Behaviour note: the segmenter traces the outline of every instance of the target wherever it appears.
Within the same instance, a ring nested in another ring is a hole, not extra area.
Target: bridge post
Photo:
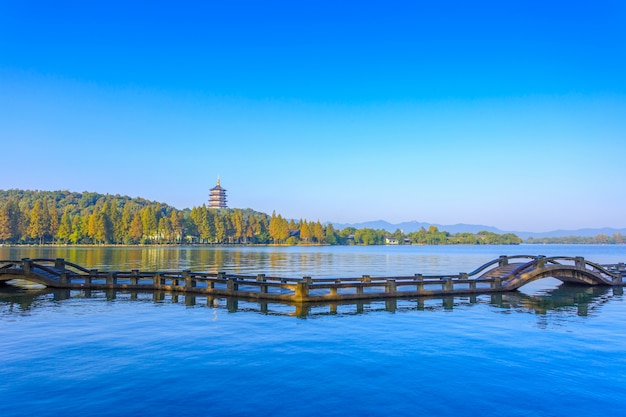
[[[337,296],[338,292],[338,287],[336,286],[334,286],[329,289],[331,297],[332,296]],[[337,284],[341,284],[341,280],[340,279],[336,279],[334,283]]]
[[[135,269],[131,270],[131,284],[134,285],[138,285],[138,279],[139,271],[140,270]]]
[[[302,280],[297,283],[296,286],[294,298],[298,301],[302,301],[306,300],[309,296],[309,282],[306,278]]]
[[[476,282],[475,280],[471,280],[469,283],[469,289],[472,290],[476,290]]]
[[[257,274],[257,281],[260,282],[266,282],[265,275],[266,274]],[[268,286],[264,284],[261,284],[260,287],[260,292],[263,293],[267,293],[268,291]]]
[[[189,270],[183,270],[182,273],[185,280],[185,287],[188,288],[192,288],[196,287],[196,282],[191,275],[191,271]]]
[[[620,284],[623,282],[624,272],[617,270],[615,273],[615,274],[612,279],[612,283],[615,284]]]
[[[65,260],[62,258],[56,258],[54,268],[60,271],[66,270],[65,269]]]
[[[22,268],[24,272],[24,274],[28,275],[29,274],[32,272],[32,268],[33,262],[30,258],[23,258],[22,261]]]
[[[155,288],[156,289],[160,289],[162,284],[162,281],[161,274],[157,272],[153,277],[153,285]]]
[[[397,292],[397,287],[396,280],[394,279],[389,279],[387,280],[386,289],[386,293],[392,294]]]
[[[236,278],[234,277],[228,277],[227,280],[227,289],[233,291],[238,291],[238,285],[236,282]]]
[[[508,256],[504,255],[503,255],[499,257],[499,266],[501,267],[506,266],[509,264],[508,260],[509,262]]]
[[[117,277],[115,273],[111,272],[110,272],[107,274],[106,281],[107,286],[112,287],[116,285],[117,283]],[[96,272],[97,275],[97,270],[95,270]]]
[[[60,275],[59,278],[59,283],[63,285],[69,284],[68,283],[68,278],[67,273],[63,270]]]
[[[356,291],[356,293],[360,295],[364,293],[364,286],[363,284],[367,283],[371,283],[371,279],[370,275],[362,275],[361,284],[357,284]]]
[[[502,288],[502,281],[501,277],[495,277],[492,282],[491,284],[491,288],[494,289],[498,289]]]
[[[544,268],[546,263],[545,257],[544,255],[540,255],[536,258],[537,264],[537,268]]]
[[[416,290],[418,292],[423,292],[424,290],[423,275],[421,274],[415,274],[415,281],[417,281]]]
[[[98,270],[96,269],[91,269],[88,274],[88,280],[90,285],[92,280],[94,278],[98,279]],[[108,280],[107,283],[108,285]]]
[[[447,277],[444,282],[443,286],[443,290],[446,291],[453,291],[454,286],[453,281],[451,277]]]
[[[575,257],[575,266],[580,269],[586,269],[584,257]]]

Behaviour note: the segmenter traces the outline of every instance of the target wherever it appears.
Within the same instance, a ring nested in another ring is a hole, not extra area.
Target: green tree
[[[57,239],[58,239],[64,243],[68,243],[72,234],[72,220],[69,213],[69,209],[67,207],[63,213],[56,235]]]
[[[164,241],[169,243],[173,241],[173,236],[174,234],[171,225],[170,219],[167,217],[163,217],[159,220],[158,229],[158,237],[160,244]]]
[[[69,237],[70,242],[74,244],[82,243],[87,234],[86,224],[85,220],[89,218],[87,216],[83,217],[77,215],[73,217],[72,222],[71,229],[72,231]]]
[[[56,236],[59,225],[59,219],[58,212],[56,206],[53,201],[53,203],[47,205],[48,213],[47,215],[48,219],[48,228],[47,233],[52,240]]]
[[[182,242],[183,236],[183,218],[181,213],[173,209],[170,216],[170,223],[172,231],[173,236],[173,240],[179,243]]]
[[[325,231],[325,235],[324,239],[327,243],[331,245],[335,245],[339,243],[339,237],[332,224],[329,223],[326,227]]]
[[[153,240],[156,238],[158,226],[158,220],[155,207],[151,206],[147,206],[141,210],[141,216],[143,232],[143,238],[149,240]]]

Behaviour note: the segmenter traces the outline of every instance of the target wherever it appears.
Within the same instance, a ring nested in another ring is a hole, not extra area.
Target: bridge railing
[[[523,272],[571,262],[574,266],[587,268],[595,273],[611,273],[604,267],[579,257],[553,257],[522,255],[500,257],[485,264],[470,273],[462,273],[454,275],[423,275],[374,277],[369,275],[345,278],[313,278],[309,276],[298,278],[275,277],[263,274],[252,275],[230,274],[223,272],[161,271],[148,272],[136,270],[126,271],[102,271],[84,268],[61,259],[24,259],[20,261],[6,261],[5,265],[18,264],[30,273],[44,273],[56,277],[58,286],[64,288],[89,289],[141,289],[209,293],[217,295],[282,299],[316,299],[364,298],[473,293],[499,291],[510,287],[512,281],[520,281]],[[512,264],[515,268],[504,268],[505,276],[501,275],[474,277],[494,266],[507,266],[511,260],[528,259],[528,262]]]
[[[529,259],[536,260],[538,257],[535,255],[521,255],[505,256],[503,255],[498,258],[488,262],[482,265],[473,271],[467,274],[469,277],[475,276],[485,271],[492,266],[497,264],[500,266],[504,266],[508,264],[510,260],[523,259]]]
[[[612,271],[602,265],[588,260],[583,257],[576,257],[558,256],[547,258],[545,259],[552,263],[562,265],[562,262],[558,261],[568,261],[572,263],[576,267],[580,269],[584,269],[601,275],[613,280],[620,278],[618,273]]]

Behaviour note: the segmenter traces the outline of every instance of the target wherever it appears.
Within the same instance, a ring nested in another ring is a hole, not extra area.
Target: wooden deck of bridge
[[[578,257],[551,257],[518,255],[510,257],[504,256],[483,265],[472,272],[453,275],[428,275],[417,274],[409,276],[375,277],[368,275],[350,278],[314,278],[307,276],[300,278],[275,277],[262,274],[250,275],[198,272],[188,270],[144,272],[138,270],[124,271],[101,271],[86,268],[62,259],[24,259],[17,261],[0,261],[0,282],[20,279],[55,288],[91,290],[112,290],[168,291],[263,300],[295,302],[322,302],[447,295],[475,294],[511,291],[528,282],[552,274],[557,278],[567,281],[590,285],[625,286],[626,270],[624,263],[602,266]],[[512,262],[524,259],[528,262]]]

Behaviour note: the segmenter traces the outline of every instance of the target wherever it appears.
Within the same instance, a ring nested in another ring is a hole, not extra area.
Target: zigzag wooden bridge
[[[483,265],[471,272],[454,275],[428,275],[416,274],[411,276],[374,277],[367,275],[356,278],[314,278],[307,276],[300,278],[275,277],[259,274],[255,276],[218,273],[193,272],[189,270],[152,272],[130,271],[101,271],[86,268],[63,259],[29,259],[0,261],[0,283],[10,283],[14,280],[23,280],[54,288],[84,290],[126,290],[169,291],[251,299],[301,303],[446,295],[457,295],[513,291],[526,284],[542,278],[552,277],[562,281],[584,285],[625,286],[626,265],[622,263],[609,265],[602,265],[588,261],[582,257],[517,255],[513,256],[502,256]]]

